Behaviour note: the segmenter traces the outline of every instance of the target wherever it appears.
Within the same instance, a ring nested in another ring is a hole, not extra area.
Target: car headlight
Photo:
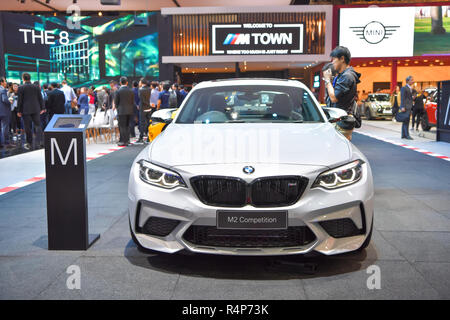
[[[347,164],[324,172],[319,175],[313,184],[311,188],[317,187],[321,187],[327,189],[334,189],[346,186],[355,183],[361,179],[362,175],[362,164],[365,162],[361,160],[356,160]]]
[[[149,184],[167,189],[172,189],[178,187],[187,187],[184,181],[180,175],[173,171],[155,165],[149,162],[144,160],[138,161],[139,167],[139,173],[141,180]]]

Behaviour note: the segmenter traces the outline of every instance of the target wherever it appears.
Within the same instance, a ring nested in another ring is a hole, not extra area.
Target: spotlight
[[[98,16],[102,16],[103,15],[101,11],[99,11],[98,14]]]

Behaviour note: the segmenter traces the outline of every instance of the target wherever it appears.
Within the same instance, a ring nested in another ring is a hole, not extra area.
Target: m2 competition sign
[[[278,55],[301,54],[304,52],[303,44],[304,34],[304,25],[300,24],[246,23],[241,24],[210,24],[210,44],[211,55]]]

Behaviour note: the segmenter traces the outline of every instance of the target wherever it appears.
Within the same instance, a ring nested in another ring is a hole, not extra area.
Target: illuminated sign
[[[210,31],[211,55],[260,55],[299,54],[303,53],[304,24],[283,24],[261,23],[246,23],[242,24],[210,24],[211,33]]]

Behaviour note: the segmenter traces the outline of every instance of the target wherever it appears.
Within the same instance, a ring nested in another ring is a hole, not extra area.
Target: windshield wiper
[[[244,123],[247,121],[243,120],[227,120],[226,123]]]

